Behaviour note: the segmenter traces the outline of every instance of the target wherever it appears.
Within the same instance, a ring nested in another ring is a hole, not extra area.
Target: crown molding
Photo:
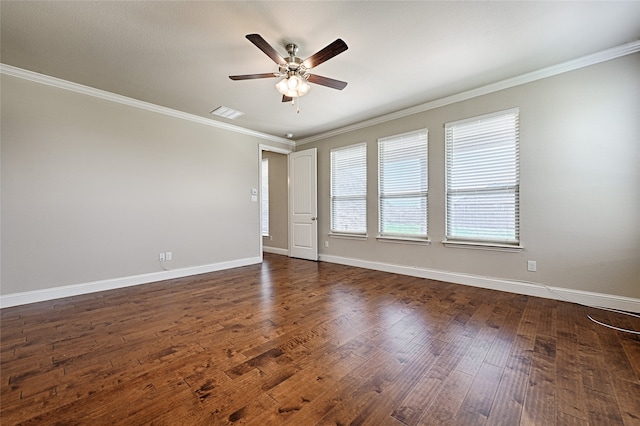
[[[295,142],[291,140],[241,127],[169,108],[146,102],[120,95],[72,82],[12,66],[0,63],[0,74],[4,74],[10,76],[86,95],[165,115],[222,129],[259,138],[261,139],[284,144],[291,146],[295,146]]]
[[[296,146],[302,145],[357,130],[430,110],[495,92],[557,75],[629,55],[640,51],[640,40],[638,40],[559,64],[470,90],[442,98],[412,107],[323,133],[298,140]]]
[[[11,76],[75,92],[190,121],[295,147],[386,122],[477,97],[575,70],[635,53],[640,52],[640,40],[638,40],[579,58],[501,81],[432,101],[412,107],[312,136],[295,141],[214,120],[146,102],[27,70],[0,63],[0,73]]]

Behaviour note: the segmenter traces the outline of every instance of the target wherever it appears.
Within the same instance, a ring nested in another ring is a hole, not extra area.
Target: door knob
[[[312,222],[313,221],[317,220],[317,217],[311,217]]]

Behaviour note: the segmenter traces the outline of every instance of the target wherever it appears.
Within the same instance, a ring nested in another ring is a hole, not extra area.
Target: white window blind
[[[360,234],[366,234],[366,188],[367,184],[366,173],[366,144],[359,144],[331,150],[331,232],[337,233]]]
[[[378,159],[379,165],[379,232],[381,236],[399,236],[427,238],[428,176],[428,160],[427,129],[417,131],[378,140],[379,155]]]
[[[269,236],[269,177],[268,158],[264,158],[266,159],[262,159],[262,164],[261,197],[261,231],[263,236]]]
[[[446,240],[463,240],[493,243],[512,244],[519,244],[519,110],[514,109],[502,112],[446,124]]]

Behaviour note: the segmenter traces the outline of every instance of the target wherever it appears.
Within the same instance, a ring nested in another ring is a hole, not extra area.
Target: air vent
[[[211,114],[215,115],[232,120],[244,115],[244,113],[224,106],[221,106],[211,111]]]

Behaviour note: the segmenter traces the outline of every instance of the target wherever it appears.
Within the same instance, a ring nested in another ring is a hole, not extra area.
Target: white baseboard
[[[502,291],[552,299],[567,301],[584,305],[602,307],[640,313],[640,299],[626,297],[557,287],[548,286],[539,283],[500,279],[474,275],[456,273],[438,270],[383,263],[345,257],[326,255],[320,255],[321,261],[411,276]]]
[[[263,252],[271,253],[280,255],[289,256],[289,250],[287,249],[272,247],[267,246],[263,246]]]
[[[358,259],[327,255],[320,255],[320,261],[333,263],[448,282],[539,297],[568,301],[589,306],[598,306],[640,313],[640,299],[564,288],[547,286],[543,284],[508,280],[429,269],[369,261]],[[0,308],[15,306],[114,289],[228,269],[260,263],[261,257],[254,257],[231,261],[139,275],[24,292],[4,295],[0,296]],[[277,254],[288,255],[288,250],[269,247],[263,247],[263,251]]]
[[[256,264],[262,262],[261,256],[198,266],[131,276],[51,288],[4,295],[0,295],[0,308],[2,308],[39,302],[73,296],[97,292],[155,282],[211,272]]]

